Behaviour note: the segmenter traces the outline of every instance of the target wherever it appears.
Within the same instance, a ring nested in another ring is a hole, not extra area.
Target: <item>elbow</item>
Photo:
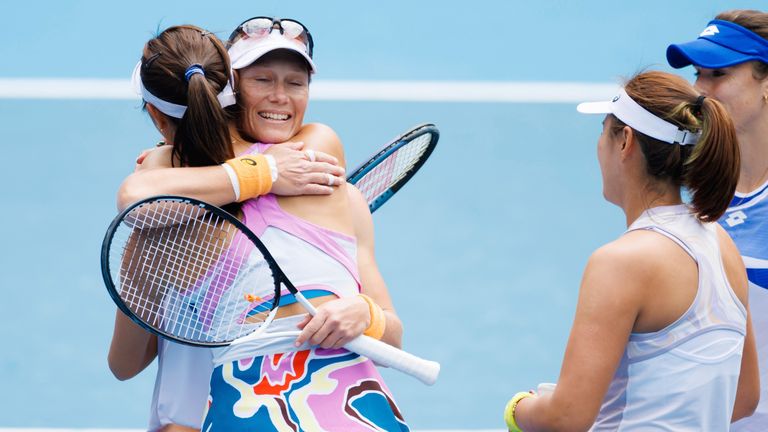
[[[743,417],[748,417],[754,414],[759,404],[760,400],[760,391],[759,387],[755,387],[755,388],[747,402],[744,404],[744,408]]]
[[[564,406],[551,406],[552,409],[548,410],[550,415],[548,423],[549,425],[548,430],[567,432],[584,432],[589,430],[593,425],[598,414],[599,406],[595,407],[595,409],[582,407],[577,407],[570,403]],[[554,401],[550,399],[551,402],[556,402]]]
[[[120,381],[126,381],[136,376],[140,373],[151,363],[151,359],[147,360],[142,360],[132,359],[129,355],[110,352],[107,359],[109,368],[114,377]]]
[[[117,206],[119,211],[123,211],[127,207],[143,198],[141,193],[131,180],[131,176],[129,176],[121,185],[118,191],[117,196]]]
[[[136,375],[134,374],[128,374],[122,373],[116,370],[117,369],[110,368],[115,378],[120,381],[125,381],[130,379],[134,377]]]
[[[756,388],[756,390],[751,392],[750,396],[745,396],[737,399],[733,411],[731,422],[735,422],[743,418],[753,415],[757,408],[760,400],[759,388]]]
[[[125,381],[130,379],[136,376],[140,371],[134,370],[130,370],[122,365],[119,364],[110,357],[108,359],[109,368],[112,373],[114,377],[120,381]]]
[[[584,416],[560,416],[553,426],[551,430],[566,432],[586,432],[591,428],[594,422],[594,418],[587,418]]]
[[[536,410],[526,412],[527,415],[522,419],[527,425],[537,430],[544,431],[573,432],[587,432],[592,426],[597,416],[597,412],[573,403],[562,403],[551,396],[535,397],[537,403]],[[521,426],[525,431],[525,427]]]

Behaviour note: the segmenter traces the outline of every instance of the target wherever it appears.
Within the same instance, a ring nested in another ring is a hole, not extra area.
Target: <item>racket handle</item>
[[[380,365],[392,368],[415,377],[427,385],[431,385],[435,383],[439,374],[440,368],[440,364],[436,362],[423,359],[368,336],[362,335],[347,343],[345,346],[348,350],[369,358],[371,360]],[[297,301],[313,316],[316,314],[316,308],[299,292],[294,294]]]
[[[392,368],[410,375],[418,379],[427,385],[431,385],[435,383],[440,371],[440,364],[437,362],[423,359],[368,336],[363,335],[356,338],[345,345],[347,349],[370,359],[380,365]]]

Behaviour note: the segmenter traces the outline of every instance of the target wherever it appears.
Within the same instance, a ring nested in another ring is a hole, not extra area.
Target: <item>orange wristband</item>
[[[363,334],[380,340],[382,338],[386,328],[386,317],[382,308],[369,297],[363,294],[358,294],[368,305],[371,319],[368,327]]]
[[[250,154],[231,159],[225,162],[225,165],[231,168],[236,174],[239,191],[236,188],[237,201],[240,202],[268,193],[271,189],[272,185],[272,177],[269,165],[264,155],[258,154]]]

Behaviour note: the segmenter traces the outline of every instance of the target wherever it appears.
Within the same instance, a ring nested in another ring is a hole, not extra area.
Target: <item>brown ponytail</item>
[[[173,150],[174,159],[178,159],[182,166],[208,166],[222,163],[234,157],[228,125],[229,118],[216,97],[227,84],[230,77],[229,59],[223,44],[211,33],[194,26],[185,25],[168,28],[146,44],[142,60],[141,75],[142,83],[149,92],[164,100],[188,107],[181,119],[170,118],[176,125]],[[194,64],[199,64],[204,73],[189,74],[189,80],[185,76],[187,69]]]
[[[647,172],[652,178],[672,182],[675,186],[687,188],[691,197],[691,204],[699,219],[705,222],[714,222],[724,214],[734,194],[740,171],[740,156],[735,129],[729,115],[720,103],[710,98],[701,98],[697,91],[685,80],[675,75],[663,72],[649,71],[635,76],[626,83],[625,90],[630,97],[651,113],[685,130],[702,133],[696,145],[683,145],[666,143],[635,131],[636,136],[647,162]],[[615,127],[619,130],[626,125],[617,120]]]

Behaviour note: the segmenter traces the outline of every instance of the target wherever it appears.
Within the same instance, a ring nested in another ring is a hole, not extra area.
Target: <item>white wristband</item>
[[[264,154],[265,157],[267,161],[270,171],[271,179],[273,183],[278,179],[279,174],[277,165],[274,156],[268,154]]]
[[[239,181],[237,176],[233,168],[225,163],[221,165],[224,168],[228,175],[235,195],[235,202],[239,201],[240,197],[240,192]]]

